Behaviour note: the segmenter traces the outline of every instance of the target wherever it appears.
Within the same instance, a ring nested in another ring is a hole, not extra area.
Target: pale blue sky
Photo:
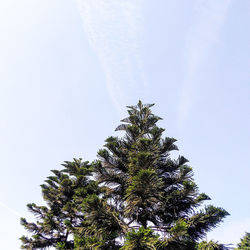
[[[95,159],[96,152],[104,143],[105,138],[115,134],[114,129],[126,115],[125,105],[135,104],[139,99],[147,103],[156,103],[153,111],[164,119],[159,125],[167,129],[165,134],[178,139],[179,152],[189,159],[195,173],[195,179],[202,192],[206,192],[212,199],[211,204],[223,207],[231,214],[219,228],[210,233],[208,237],[227,243],[237,243],[245,231],[250,231],[249,166],[250,142],[250,97],[250,63],[249,59],[250,49],[250,0],[194,0],[190,1],[144,0],[0,0],[0,150],[1,172],[0,193],[1,249],[19,249],[20,244],[18,238],[25,232],[19,224],[19,217],[24,216],[33,219],[26,210],[26,204],[30,202],[42,202],[40,185],[52,169],[60,169],[60,163],[78,156],[89,161]]]

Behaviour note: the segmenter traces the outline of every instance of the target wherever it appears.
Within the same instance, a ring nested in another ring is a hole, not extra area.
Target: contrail
[[[196,75],[200,69],[200,66],[203,62],[212,47],[217,41],[221,28],[225,21],[227,13],[228,8],[230,4],[230,0],[211,1],[201,0],[197,0],[195,4],[195,11],[194,24],[190,28],[187,36],[186,43],[186,52],[185,57],[186,69],[186,73],[182,89],[178,115],[179,125],[181,125],[187,117],[191,108],[192,104],[192,100],[195,90],[195,80]]]
[[[83,20],[83,26],[90,44],[96,53],[103,70],[106,76],[106,85],[110,96],[116,108],[120,111],[121,107],[127,102],[127,98],[131,91],[135,94],[143,89],[140,84],[144,79],[143,69],[139,51],[141,43],[142,27],[141,23],[142,15],[142,7],[144,0],[128,0],[124,1],[120,0],[76,0],[78,6]]]
[[[11,213],[16,216],[20,218],[21,216],[17,211],[11,208],[5,204],[1,202],[0,201],[0,206],[5,209],[6,209]]]

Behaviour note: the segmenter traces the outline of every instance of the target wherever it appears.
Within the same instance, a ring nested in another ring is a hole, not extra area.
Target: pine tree
[[[198,188],[193,179],[193,171],[191,167],[187,165],[188,160],[180,155],[177,160],[170,159],[170,152],[179,148],[175,145],[176,139],[168,137],[162,138],[164,130],[155,124],[162,118],[154,115],[151,111],[152,104],[144,105],[139,101],[138,105],[128,107],[128,117],[122,120],[123,123],[117,127],[116,131],[124,131],[125,135],[121,138],[115,137],[109,137],[106,141],[105,148],[97,152],[100,160],[95,163],[95,170],[98,183],[106,187],[106,206],[112,211],[117,214],[117,223],[121,226],[117,232],[120,236],[124,237],[133,229],[140,230],[136,232],[145,233],[144,241],[147,234],[148,227],[160,235],[156,245],[158,249],[191,249],[195,247],[197,241],[203,239],[207,232],[217,226],[228,213],[223,209],[210,205],[203,208],[199,209],[203,202],[211,199],[205,193],[199,193]],[[129,244],[131,233],[129,237],[124,245]],[[92,217],[92,224],[98,217]]]
[[[204,193],[200,193],[193,179],[193,171],[185,157],[180,156],[175,160],[170,157],[171,151],[178,150],[175,138],[163,137],[164,130],[156,125],[161,118],[155,115],[151,111],[152,104],[143,105],[140,100],[137,105],[128,107],[128,117],[122,120],[122,124],[115,130],[125,132],[124,137],[108,137],[103,149],[98,151],[98,160],[90,164],[76,159],[72,162],[66,162],[62,171],[53,170],[54,176],[48,177],[42,188],[43,195],[48,206],[37,206],[33,204],[28,204],[28,208],[32,211],[39,220],[35,223],[29,223],[23,218],[22,223],[32,234],[31,238],[21,237],[23,243],[22,247],[26,249],[39,249],[52,246],[58,249],[73,249],[84,250],[100,249],[113,250],[118,249],[131,250],[146,249],[191,250],[206,246],[197,243],[204,238],[208,232],[217,226],[228,214],[225,210],[211,205],[205,206],[204,202],[210,200],[209,196]],[[214,242],[210,242],[210,246],[215,246]],[[220,248],[225,246],[216,243]]]
[[[21,224],[32,234],[31,238],[24,236],[20,238],[22,242],[22,248],[27,249],[43,249],[47,247],[55,247],[59,249],[74,249],[74,240],[73,236],[78,227],[84,223],[84,216],[79,207],[86,196],[94,193],[98,193],[98,188],[96,182],[87,178],[87,176],[91,174],[92,170],[92,166],[87,162],[82,162],[81,159],[74,159],[74,162],[66,162],[63,164],[64,168],[62,171],[54,170],[50,171],[55,175],[49,177],[45,180],[45,184],[41,185],[43,197],[47,204],[46,206],[38,206],[33,203],[27,205],[29,211],[33,213],[38,220],[34,223],[27,222],[25,218],[21,218]]]

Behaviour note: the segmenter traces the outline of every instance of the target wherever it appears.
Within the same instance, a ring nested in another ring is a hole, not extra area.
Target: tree
[[[45,184],[41,185],[43,197],[47,204],[47,206],[38,206],[33,203],[27,205],[29,211],[33,213],[38,220],[36,223],[27,222],[25,218],[21,218],[21,223],[29,232],[33,234],[31,238],[23,236],[20,238],[22,242],[22,248],[27,249],[43,249],[47,247],[56,247],[59,249],[74,249],[74,240],[71,236],[84,221],[84,217],[79,207],[83,200],[86,196],[94,193],[98,193],[98,189],[96,182],[87,178],[92,172],[92,166],[87,162],[82,162],[81,159],[74,159],[74,162],[65,162],[63,165],[64,169],[60,171],[56,170],[52,170],[53,176],[49,176],[45,181]]]
[[[238,248],[236,249],[241,250],[250,250],[250,233],[246,232],[244,237],[242,238],[240,243],[238,244]]]
[[[115,137],[110,137],[106,139],[105,149],[99,150],[98,155],[101,160],[96,162],[95,169],[98,183],[103,185],[107,188],[108,206],[119,214],[120,224],[125,225],[125,230],[119,232],[123,235],[132,228],[137,229],[142,227],[146,229],[149,227],[162,235],[161,240],[164,246],[170,248],[174,249],[187,247],[188,249],[205,236],[208,231],[217,226],[228,213],[224,209],[215,207],[211,205],[207,206],[203,209],[199,210],[199,206],[205,201],[210,199],[206,194],[198,192],[198,188],[193,179],[193,172],[191,167],[187,165],[188,160],[181,156],[176,160],[170,159],[170,152],[179,148],[175,145],[176,139],[168,137],[162,138],[164,130],[156,125],[161,118],[152,114],[151,110],[152,104],[144,105],[139,101],[138,105],[128,107],[128,117],[122,120],[123,124],[117,127],[116,131],[125,131],[125,136],[121,138]]]
[[[118,126],[116,130],[125,132],[124,137],[107,137],[104,149],[98,150],[98,159],[88,169],[93,169],[93,179],[99,184],[90,192],[85,192],[80,196],[76,190],[70,197],[69,202],[75,209],[70,218],[64,226],[64,239],[66,239],[65,234],[71,233],[74,241],[70,241],[70,247],[77,249],[187,249],[197,249],[198,241],[204,238],[205,234],[218,225],[228,214],[224,209],[210,205],[200,208],[204,201],[211,200],[206,194],[200,193],[193,179],[193,169],[187,164],[188,160],[181,155],[175,160],[170,158],[171,151],[179,149],[175,146],[176,139],[168,137],[162,138],[164,130],[155,124],[162,119],[151,112],[152,104],[143,105],[140,100],[137,105],[128,107],[128,117],[122,120],[122,124]],[[80,215],[76,224],[72,223],[75,215]],[[61,214],[62,206],[58,215],[64,218],[60,220],[62,224],[65,218]],[[78,176],[74,174],[75,182]],[[54,196],[49,201],[53,203]],[[45,227],[40,224],[41,230]],[[69,243],[64,240],[63,244]]]

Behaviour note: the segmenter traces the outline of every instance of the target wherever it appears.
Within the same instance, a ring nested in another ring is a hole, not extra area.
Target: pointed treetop
[[[143,104],[140,99],[138,103],[138,104],[134,106],[127,106],[128,110],[127,111],[129,115],[129,117],[127,117],[121,120],[121,122],[127,123],[129,124],[122,124],[118,126],[115,130],[116,131],[123,130],[127,130],[127,129],[129,125],[144,126],[153,126],[155,125],[157,121],[162,120],[162,118],[154,115],[154,113],[153,115],[150,108],[155,105],[153,104]]]
[[[141,110],[144,108],[150,108],[156,104],[152,103],[154,104],[143,104],[141,100],[139,100],[137,105],[133,106],[125,106],[128,108],[134,110],[140,109]]]

